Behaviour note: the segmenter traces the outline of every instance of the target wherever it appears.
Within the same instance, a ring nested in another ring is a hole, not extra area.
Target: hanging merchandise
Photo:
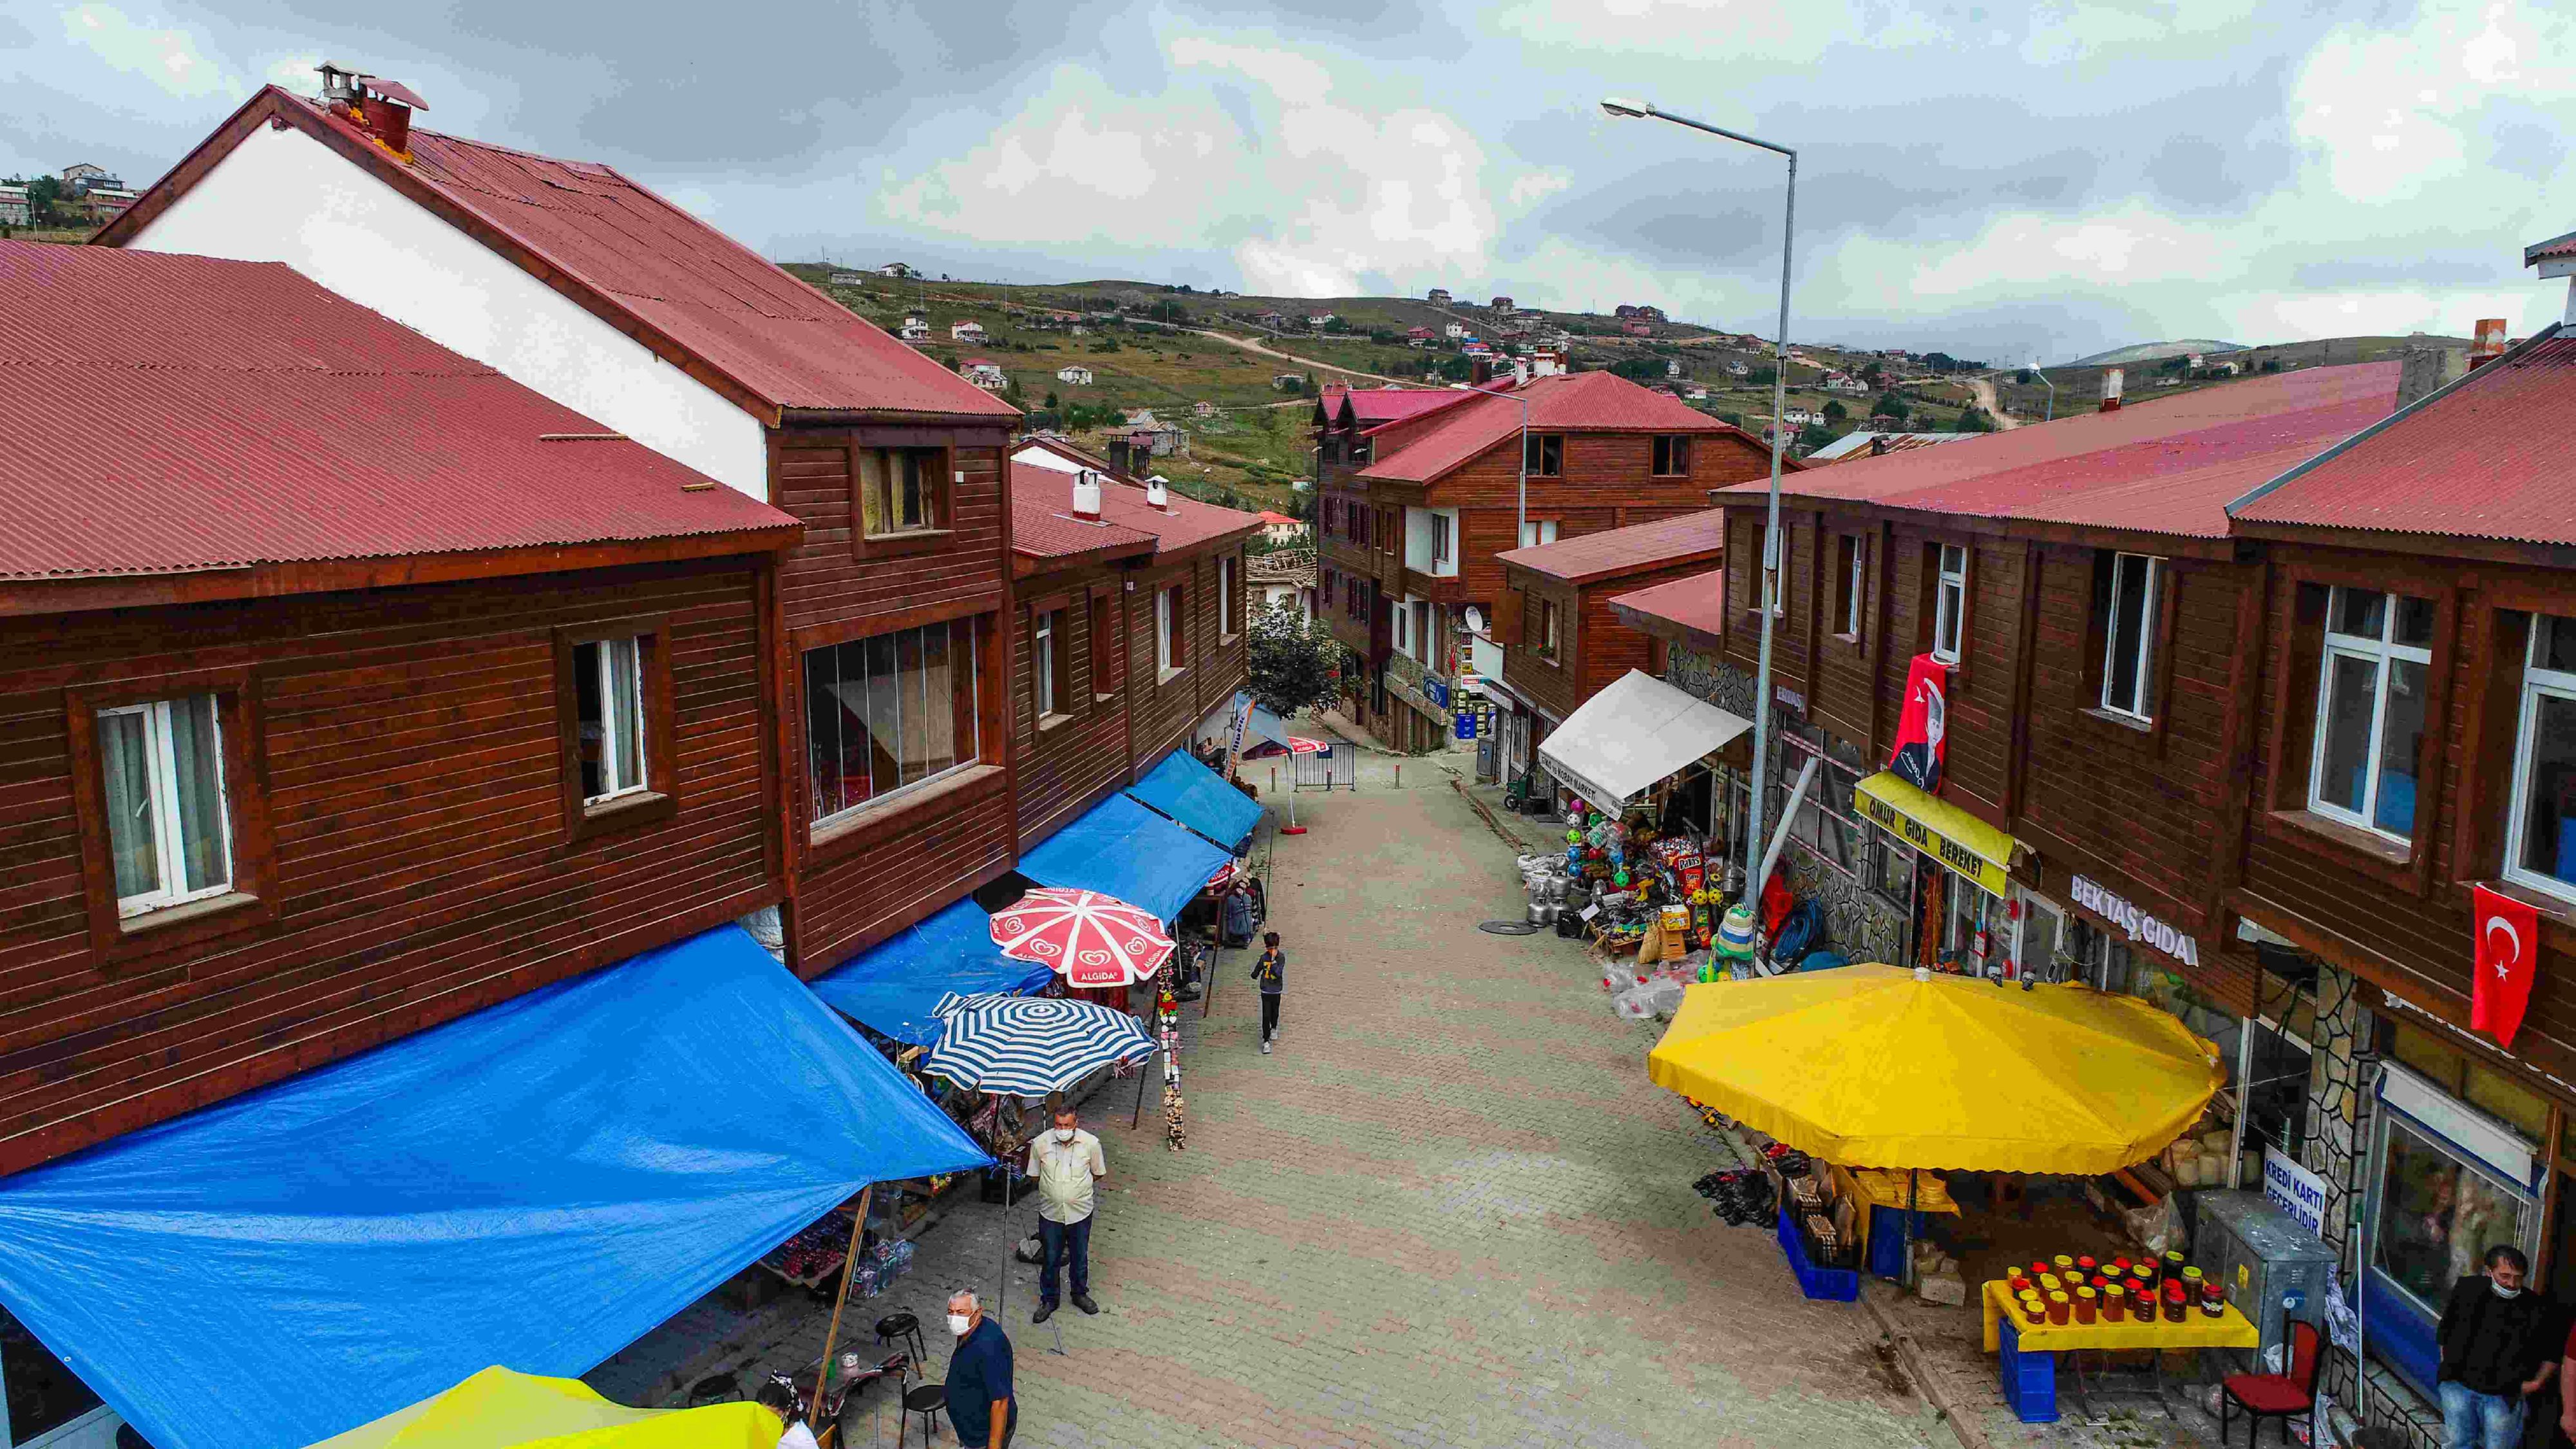
[[[1163,1113],[1166,1124],[1168,1150],[1177,1152],[1185,1149],[1185,1136],[1179,1055],[1179,1008],[1172,989],[1170,969],[1168,965],[1156,981],[1159,1016],[1159,1037],[1164,1063]]]
[[[1740,903],[1728,908],[1716,933],[1715,951],[1725,962],[1749,967],[1756,954],[1758,930],[1752,911]],[[1728,970],[1721,964],[1717,979],[1728,979]]]
[[[1185,1149],[1184,1101],[1177,1086],[1167,1086],[1163,1096],[1163,1109],[1167,1132],[1167,1148],[1175,1153]]]

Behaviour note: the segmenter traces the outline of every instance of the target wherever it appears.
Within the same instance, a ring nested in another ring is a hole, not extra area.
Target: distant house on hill
[[[911,278],[919,275],[916,269],[903,262],[891,262],[878,269],[882,276],[900,278]]]
[[[1324,313],[1310,314],[1306,319],[1307,324],[1314,328],[1323,328],[1336,320],[1334,313]]]
[[[32,223],[31,200],[26,186],[0,184],[0,226],[26,226]]]
[[[1621,330],[1626,335],[1640,337],[1652,336],[1654,329],[1650,323],[1632,318],[1621,324]]]
[[[1274,543],[1285,544],[1294,543],[1306,537],[1309,532],[1308,526],[1296,518],[1270,510],[1263,510],[1258,515],[1261,521],[1265,538]]]
[[[985,342],[988,337],[986,330],[976,321],[963,321],[951,325],[951,340],[966,342]]]
[[[1274,388],[1284,391],[1299,391],[1304,388],[1306,380],[1302,373],[1290,372],[1275,374],[1272,380]]]
[[[864,285],[864,274],[856,271],[840,270],[830,273],[828,284],[839,287],[860,287]]]
[[[1059,369],[1056,376],[1059,381],[1073,385],[1088,386],[1094,383],[1094,374],[1090,368],[1077,364],[1071,364]]]
[[[1443,334],[1447,340],[1461,340],[1468,336],[1468,328],[1460,323],[1452,322],[1445,325]]]
[[[1614,317],[1623,320],[1635,318],[1638,314],[1638,310],[1634,305],[1622,303],[1617,305],[1614,309]]]
[[[1212,402],[1204,400],[1200,400],[1193,403],[1192,409],[1194,418],[1211,418],[1216,416],[1218,410]]]
[[[1513,298],[1507,295],[1499,295],[1492,298],[1491,304],[1491,310],[1500,315],[1511,315],[1517,310]]]
[[[1709,389],[1703,384],[1692,384],[1685,389],[1683,395],[1686,400],[1693,401],[1702,401],[1707,399],[1709,395]]]
[[[960,375],[974,385],[987,391],[997,393],[1008,390],[1009,382],[1003,369],[997,364],[987,359],[976,358],[967,360],[960,364]]]
[[[1408,346],[1415,347],[1424,347],[1437,336],[1428,326],[1416,326],[1409,329],[1406,335]]]
[[[1869,391],[1868,384],[1861,379],[1842,373],[1828,374],[1823,386],[1830,391],[1854,394],[1862,394]]]
[[[1426,297],[1427,304],[1435,306],[1444,306],[1452,304],[1452,295],[1448,289],[1435,287],[1429,290]]]
[[[1665,364],[1665,375],[1669,378],[1678,378],[1684,375],[1684,368],[1681,361],[1668,359]]]
[[[932,339],[932,331],[927,319],[919,316],[909,316],[904,319],[898,334],[901,340],[908,342],[926,342]]]
[[[1742,361],[1731,361],[1726,364],[1726,372],[1733,377],[1748,377],[1751,370],[1749,365]]]
[[[1260,325],[1274,330],[1284,328],[1290,319],[1284,314],[1275,310],[1268,310],[1257,315],[1255,321]]]

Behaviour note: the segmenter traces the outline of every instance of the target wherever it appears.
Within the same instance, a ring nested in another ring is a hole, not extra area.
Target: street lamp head
[[[1620,118],[1643,118],[1651,114],[1653,109],[1650,103],[1621,97],[1605,97],[1600,102],[1601,109],[1609,116]]]

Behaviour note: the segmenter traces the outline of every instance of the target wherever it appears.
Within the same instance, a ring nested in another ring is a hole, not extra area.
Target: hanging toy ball
[[[1579,843],[1582,838],[1582,831],[1575,829],[1568,829],[1565,839],[1570,843]]]
[[[1613,874],[1613,884],[1624,889],[1632,883],[1629,872],[1624,869],[1620,869]]]
[[[1718,980],[1718,968],[1712,963],[1703,963],[1698,969],[1696,979],[1703,983],[1712,983]]]

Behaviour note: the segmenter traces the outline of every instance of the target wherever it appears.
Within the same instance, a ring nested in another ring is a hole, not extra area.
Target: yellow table
[[[1982,1287],[1983,1347],[1988,1352],[2001,1354],[2000,1324],[2009,1323],[2016,1332],[2018,1353],[2027,1364],[2029,1355],[2053,1356],[2036,1362],[2037,1375],[2023,1374],[2024,1383],[2003,1383],[2004,1396],[2024,1422],[2041,1423],[2056,1421],[2053,1355],[2084,1350],[2111,1351],[2150,1351],[2155,1397],[2172,1412],[2164,1397],[2163,1350],[2191,1351],[2215,1348],[2256,1349],[2260,1332],[2230,1303],[2216,1319],[2206,1316],[2195,1304],[2182,1322],[2124,1320],[2083,1325],[2028,1324],[2013,1310],[2009,1282],[1990,1279]],[[2088,1389],[2078,1358],[2065,1361],[2075,1369],[2075,1394],[2090,1414]],[[2000,1366],[2010,1371],[2010,1359]]]
[[[2230,1303],[2219,1318],[2209,1318],[2194,1304],[2182,1323],[2142,1322],[2129,1317],[2117,1323],[2098,1321],[2091,1325],[2028,1325],[2014,1312],[2009,1282],[1992,1279],[1983,1285],[1983,1348],[1990,1354],[1999,1350],[1998,1322],[2010,1319],[2018,1334],[2022,1349],[2027,1352],[2055,1352],[2076,1349],[2125,1350],[2182,1350],[2206,1348],[2257,1348],[2260,1341],[2258,1329]]]

